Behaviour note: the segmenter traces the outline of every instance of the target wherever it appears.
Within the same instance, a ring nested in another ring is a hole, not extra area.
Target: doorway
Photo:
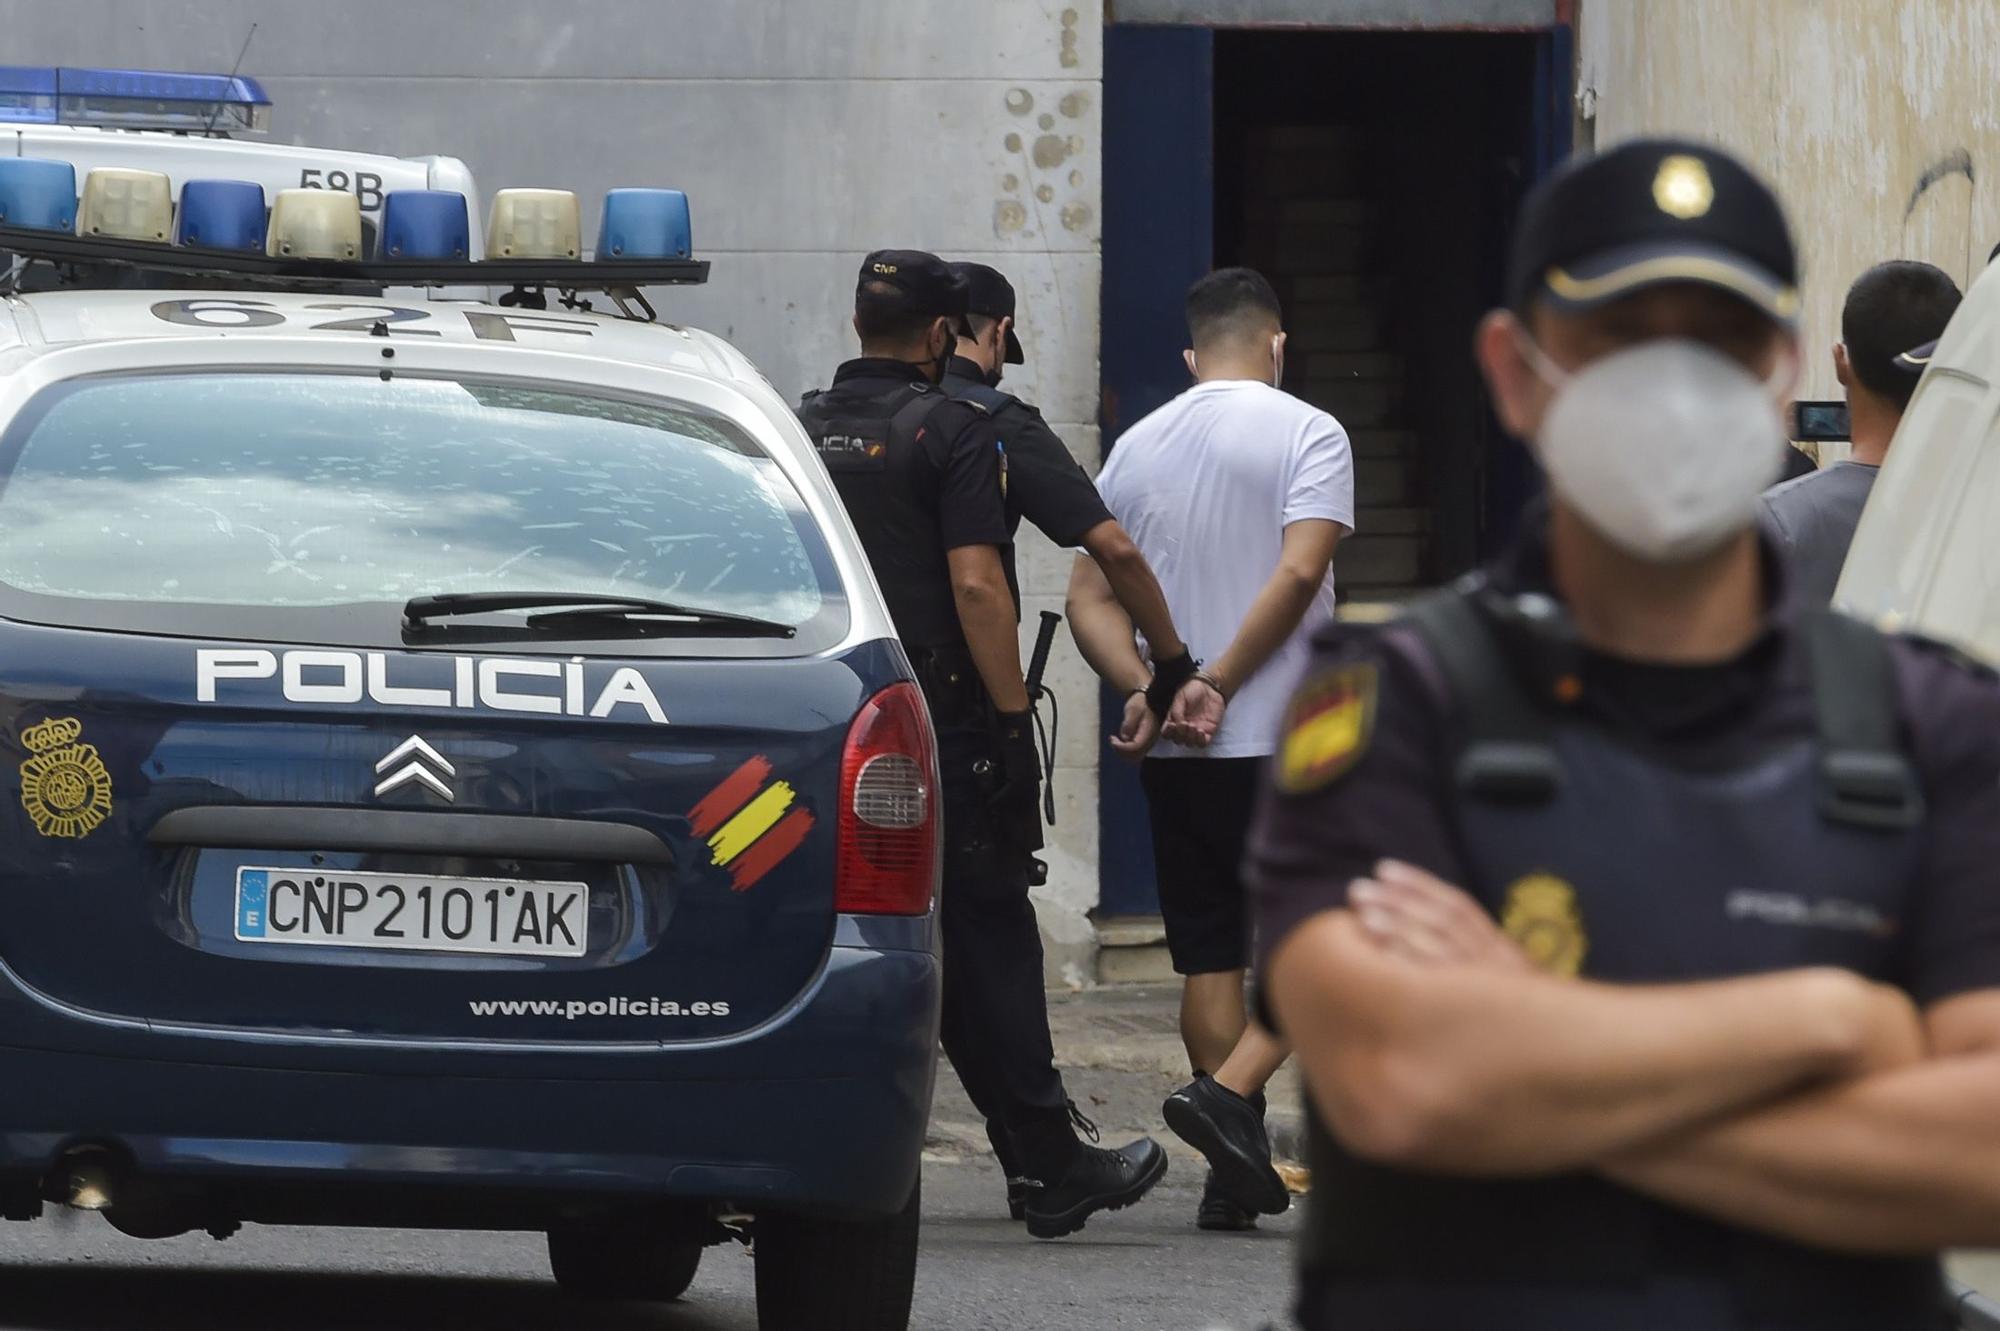
[[[1280,293],[1289,334],[1285,388],[1332,413],[1348,431],[1356,459],[1357,530],[1336,556],[1335,579],[1343,603],[1393,602],[1464,572],[1504,541],[1535,484],[1527,457],[1493,422],[1469,352],[1475,323],[1499,299],[1509,225],[1523,192],[1568,151],[1569,29],[1463,32],[1204,28],[1113,24],[1106,32],[1102,427],[1107,452],[1125,427],[1185,387],[1180,299],[1190,283],[1210,268],[1242,263],[1263,271]],[[1100,769],[1100,920],[1158,913],[1143,799],[1134,773],[1105,750]]]

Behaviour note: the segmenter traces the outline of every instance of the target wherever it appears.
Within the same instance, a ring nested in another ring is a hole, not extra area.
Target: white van
[[[1860,617],[1948,641],[1994,664],[2000,664],[2000,266],[1990,266],[1976,279],[1934,350],[1864,510],[1833,600],[1836,607]]]

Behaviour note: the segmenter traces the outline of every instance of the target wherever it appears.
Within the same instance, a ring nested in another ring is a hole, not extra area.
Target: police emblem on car
[[[112,778],[94,745],[80,742],[83,727],[75,717],[53,718],[23,731],[21,740],[30,753],[20,766],[21,802],[39,834],[54,838],[82,838],[106,821],[112,810]]]

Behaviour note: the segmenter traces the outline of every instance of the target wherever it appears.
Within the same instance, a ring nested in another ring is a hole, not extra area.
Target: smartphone
[[[1848,407],[1844,401],[1795,401],[1793,405],[1793,425],[1791,437],[1795,442],[1848,442],[1851,437]]]

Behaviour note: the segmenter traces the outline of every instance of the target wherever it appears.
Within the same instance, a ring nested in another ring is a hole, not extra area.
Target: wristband
[[[1227,701],[1229,694],[1217,677],[1204,669],[1198,669],[1193,677],[1207,685]]]
[[[1145,692],[1148,707],[1157,717],[1165,718],[1179,690],[1196,675],[1199,663],[1195,661],[1190,651],[1184,650],[1179,656],[1169,660],[1155,662],[1155,673]]]

